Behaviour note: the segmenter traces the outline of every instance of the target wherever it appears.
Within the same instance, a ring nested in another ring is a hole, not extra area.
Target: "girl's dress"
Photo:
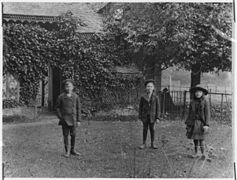
[[[199,102],[202,102],[198,100],[198,101],[193,102],[195,103],[195,111],[196,117],[194,121],[194,124],[192,136],[191,138],[194,139],[204,139],[204,131],[203,127],[204,123],[199,119],[201,119],[200,114],[202,107],[201,108],[201,103]]]

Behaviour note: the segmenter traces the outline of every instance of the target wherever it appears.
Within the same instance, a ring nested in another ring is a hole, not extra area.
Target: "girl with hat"
[[[208,95],[208,90],[204,88],[200,85],[196,85],[196,86],[190,89],[190,93],[193,94],[193,98],[191,101],[189,108],[189,114],[187,120],[185,121],[187,132],[186,134],[188,139],[193,139],[194,143],[194,147],[195,153],[192,157],[198,157],[198,145],[200,146],[201,154],[202,152],[202,157],[205,158],[204,147],[204,139],[209,127],[210,115],[210,108],[209,101],[206,97],[207,93]]]
[[[147,80],[145,83],[146,93],[145,95],[141,97],[139,107],[139,120],[142,121],[143,127],[143,143],[140,147],[140,149],[144,149],[146,146],[146,141],[148,129],[148,126],[150,131],[151,137],[151,148],[156,149],[158,148],[154,145],[155,132],[154,127],[156,122],[158,122],[160,117],[160,104],[159,97],[155,95],[154,90],[154,80]]]

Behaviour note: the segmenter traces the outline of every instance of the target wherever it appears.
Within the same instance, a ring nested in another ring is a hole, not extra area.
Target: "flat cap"
[[[146,86],[148,83],[153,82],[151,83],[155,84],[155,81],[152,79],[147,79],[144,84]]]
[[[65,86],[67,82],[69,82],[73,84],[74,86],[74,81],[71,79],[67,79],[62,82],[63,88]]]

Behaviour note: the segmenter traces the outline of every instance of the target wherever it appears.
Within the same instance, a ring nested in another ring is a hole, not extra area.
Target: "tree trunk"
[[[145,73],[145,77],[146,81],[148,79],[154,79],[154,67],[155,66],[151,65],[147,67],[146,66]]]
[[[191,72],[191,87],[193,87],[197,85],[198,84],[200,84],[201,80],[201,66],[198,62],[197,64],[192,65]]]
[[[198,62],[197,64],[192,65],[191,72],[191,88],[197,85],[198,84],[200,84],[201,80],[201,66]],[[190,95],[190,99],[193,99],[194,95],[192,92]]]
[[[155,82],[155,86],[156,92],[157,92],[161,90],[161,65],[159,64],[154,64],[150,66],[149,65],[148,70],[145,76],[147,80],[148,79],[153,79]]]
[[[157,92],[161,90],[161,75],[162,77],[161,72],[161,65],[162,64],[158,63],[154,65],[154,77],[156,88],[156,90]]]

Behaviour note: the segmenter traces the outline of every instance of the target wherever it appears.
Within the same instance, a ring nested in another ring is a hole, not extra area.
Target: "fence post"
[[[165,105],[166,99],[165,92],[163,93],[159,93],[162,95],[160,96],[162,100],[162,115],[165,115],[166,111],[165,113]],[[163,96],[163,97],[162,98],[162,96]],[[168,106],[169,106],[169,105],[168,104]]]
[[[210,96],[209,95],[210,103],[210,108],[211,106],[211,90],[210,88],[210,92],[209,94]]]
[[[213,115],[212,107],[211,100],[211,93],[210,91],[208,96],[209,98],[210,110],[210,114],[212,118]],[[215,113],[214,112],[214,114],[215,114]]]
[[[128,101],[129,99],[128,103],[131,104],[131,94],[129,90],[128,93]]]
[[[223,110],[223,92],[221,95],[221,118],[222,120]]]
[[[38,116],[37,103],[37,99],[35,99],[34,102],[34,120],[36,120]]]
[[[6,76],[6,99],[9,99],[10,94],[9,96],[10,93],[9,92],[10,87],[9,89],[9,73],[7,73]]]
[[[186,95],[187,91],[185,89],[184,93],[183,102],[183,113],[182,118],[184,119],[185,118],[186,104]]]
[[[17,79],[17,101],[20,102],[20,83]]]

